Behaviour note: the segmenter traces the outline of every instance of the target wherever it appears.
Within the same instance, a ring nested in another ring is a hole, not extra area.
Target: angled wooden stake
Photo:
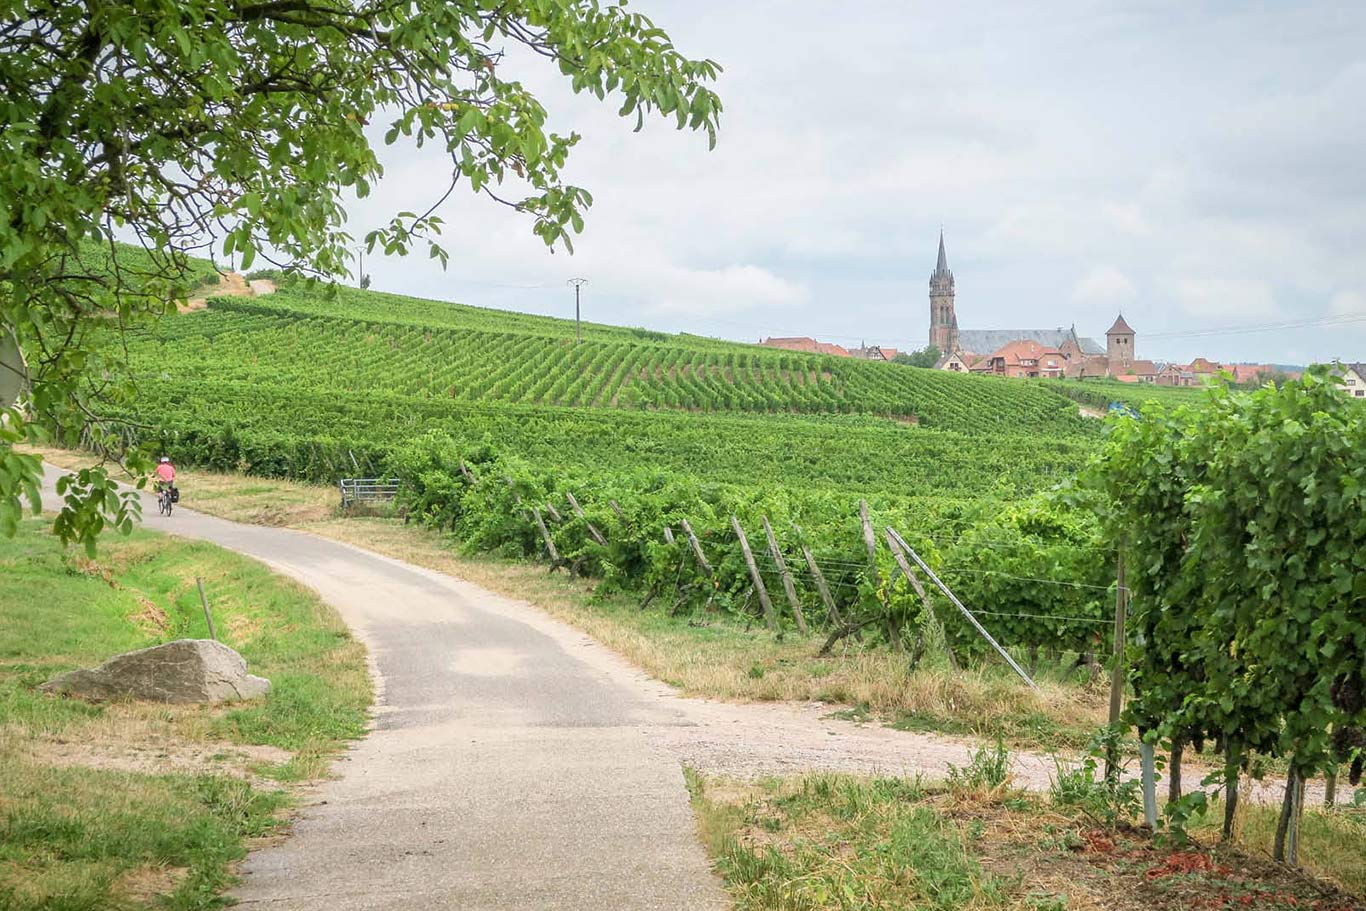
[[[762,522],[771,555],[778,568],[785,593],[793,612],[794,618],[800,632],[805,635],[809,632],[792,577],[767,517],[763,515]]]
[[[557,550],[539,509],[533,507],[532,510],[535,522],[540,531],[553,565],[552,567],[557,566],[562,562]]]
[[[948,642],[946,633],[924,588],[910,566],[894,532],[889,527],[886,531],[886,540],[899,569],[906,578],[922,604],[924,611],[938,638],[943,644],[951,669],[957,672],[960,668],[957,658]]]
[[[701,568],[709,578],[714,578],[714,572],[701,547],[700,542],[686,518],[679,523],[687,538],[689,545]]]
[[[901,548],[927,576],[930,580],[950,601],[979,633],[1002,657],[1015,672],[1033,689],[1039,689],[1029,676],[999,643],[990,634],[970,611],[919,556],[892,528],[887,530]]]
[[[894,537],[895,531],[887,529],[887,547],[892,550],[892,558],[915,592],[915,597],[919,598],[936,636],[944,645],[944,652],[948,657],[948,667],[960,672],[958,658],[948,642],[948,634],[944,630],[944,625],[938,618],[938,613],[934,612],[934,605],[921,582],[906,560],[906,555]]]
[[[803,545],[802,550],[806,562],[831,621],[838,625],[843,625],[843,621],[821,570],[809,548]]]
[[[567,491],[566,496],[572,510],[577,517],[584,520],[587,532],[592,540],[600,546],[607,547],[607,541],[605,537],[592,523],[588,521],[585,514],[580,505],[572,493]]]
[[[770,630],[777,632],[778,628],[774,609],[765,585],[754,559],[749,543],[741,525],[733,514],[730,518],[732,528],[740,542],[743,555],[747,565],[753,585],[759,596],[763,610],[766,624]]]

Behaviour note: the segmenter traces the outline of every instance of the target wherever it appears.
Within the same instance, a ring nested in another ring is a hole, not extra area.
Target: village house
[[[1007,344],[989,356],[973,364],[970,369],[974,373],[1025,378],[1061,378],[1067,364],[1062,353],[1056,348],[1046,347],[1031,339],[1020,339]]]
[[[960,352],[952,352],[954,353],[941,354],[941,356],[934,366],[934,369],[945,370],[956,372],[965,373],[970,371],[970,364]]]
[[[898,354],[897,348],[881,346],[868,346],[861,344],[858,348],[850,349],[849,353],[852,357],[870,360],[892,362]]]
[[[1343,390],[1346,394],[1354,398],[1366,398],[1366,362],[1357,362],[1353,363],[1341,363],[1335,364],[1332,370],[1338,388]]]

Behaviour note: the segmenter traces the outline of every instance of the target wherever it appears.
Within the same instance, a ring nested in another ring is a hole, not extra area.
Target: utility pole
[[[575,311],[576,333],[576,345],[581,343],[580,304],[580,288],[589,281],[584,278],[572,278],[567,282],[575,287]]]

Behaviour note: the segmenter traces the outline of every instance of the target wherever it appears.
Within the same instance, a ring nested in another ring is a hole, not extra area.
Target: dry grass
[[[740,909],[976,908],[1009,911],[1234,911],[1361,911],[1362,884],[1306,866],[1317,879],[1272,863],[1253,846],[1172,847],[1130,826],[1104,827],[1077,810],[1053,805],[1047,798],[998,788],[946,785],[927,786],[903,780],[816,775],[743,782],[688,773],[700,834]],[[1363,842],[1339,819],[1318,822],[1336,826],[1345,852],[1329,856],[1360,866]],[[1323,852],[1327,842],[1318,836],[1304,844],[1307,853]]]

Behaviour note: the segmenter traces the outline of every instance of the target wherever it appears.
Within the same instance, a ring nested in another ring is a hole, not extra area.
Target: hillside
[[[841,488],[853,495],[979,496],[1047,487],[1076,470],[1100,432],[1096,422],[1079,417],[1075,403],[1039,385],[760,348],[722,341],[589,324],[582,345],[575,345],[570,321],[298,283],[268,297],[212,299],[208,311],[169,316],[135,338],[128,349],[140,392],[132,415],[157,428],[166,448],[187,462],[329,481],[341,474],[392,472],[391,454],[419,434],[436,431],[471,449],[481,447],[576,473],[654,470],[732,484],[782,484],[805,489]]]
[[[215,379],[316,391],[334,388],[343,377],[352,389],[464,402],[724,412],[881,415],[902,418],[936,429],[968,431],[1085,433],[1075,407],[1054,392],[1004,379],[959,376],[897,365],[809,355],[706,339],[589,325],[582,345],[574,345],[572,322],[344,290],[330,301],[323,291],[286,290],[264,298],[214,299],[210,313],[163,324],[135,350],[134,368],[144,375],[211,365]]]

